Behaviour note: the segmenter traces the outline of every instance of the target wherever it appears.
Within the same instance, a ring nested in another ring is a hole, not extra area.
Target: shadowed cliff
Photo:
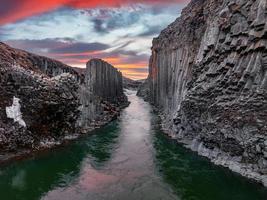
[[[22,150],[45,148],[59,144],[66,139],[76,137],[80,132],[85,133],[110,121],[118,116],[120,111],[121,107],[127,105],[127,97],[123,94],[122,83],[122,75],[112,66],[101,60],[97,60],[98,64],[94,70],[90,63],[94,63],[96,60],[88,62],[86,73],[84,74],[78,72],[73,68],[55,60],[33,54],[20,50],[12,48],[2,43],[0,45],[0,91],[1,95],[0,100],[0,152],[16,152]],[[6,154],[3,153],[0,160],[7,159]]]
[[[236,1],[224,0],[193,0],[183,11],[181,17],[167,27],[159,36],[153,40],[152,54],[150,62],[148,82],[149,92],[147,98],[162,111],[163,128],[170,133],[176,139],[187,144],[192,149],[209,158],[217,164],[223,165],[243,175],[260,181],[267,185],[267,76],[267,5],[266,0],[240,0]]]

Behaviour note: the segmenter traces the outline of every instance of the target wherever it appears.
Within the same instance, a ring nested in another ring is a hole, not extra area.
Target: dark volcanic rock
[[[87,64],[86,72],[85,74],[86,78],[85,81],[86,85],[90,88],[90,91],[103,99],[111,102],[112,101],[116,100],[119,96],[123,96],[123,94],[122,73],[108,63],[102,60],[98,59],[91,59]]]
[[[61,143],[64,139],[73,137],[80,133],[85,133],[110,121],[118,116],[120,111],[121,107],[127,105],[127,99],[122,90],[122,74],[110,65],[97,59],[99,66],[92,72],[93,67],[87,66],[87,70],[85,74],[66,65],[60,62],[12,48],[0,42],[0,127],[0,128],[0,152],[19,152],[23,149],[35,149],[46,148]],[[88,63],[94,63],[94,60]],[[102,67],[101,63],[104,63]]]
[[[137,97],[138,96],[142,97],[145,101],[149,101],[150,99],[150,93],[149,86],[149,82],[150,81],[146,80],[144,81],[143,82],[143,83],[139,85],[137,93]]]
[[[80,118],[78,121],[79,126],[84,130],[89,129],[92,125],[92,123],[98,126],[104,122],[105,123],[109,121],[118,116],[120,112],[120,108],[128,105],[127,99],[123,92],[122,75],[118,70],[108,63],[100,59],[91,59],[87,64],[85,72],[85,83],[81,85],[79,93],[81,101],[81,109],[80,107],[82,113]]]
[[[140,86],[141,85],[143,84],[145,80],[133,80],[129,78],[123,77],[123,87],[126,89],[130,89],[137,90]]]
[[[267,0],[194,0],[184,9],[180,18],[163,30],[159,37],[153,40],[152,55],[150,60],[149,77],[150,98],[151,102],[161,109],[164,127],[177,139],[191,145],[191,149],[198,151],[202,155],[207,156],[214,162],[225,166],[248,177],[261,181],[267,185],[267,22]]]
[[[1,95],[0,100],[0,126],[2,130],[0,142],[0,150],[15,150],[19,147],[36,148],[40,147],[40,143],[44,138],[51,137],[59,137],[68,133],[75,133],[75,123],[79,114],[79,102],[77,90],[79,86],[78,83],[73,75],[64,73],[60,75],[50,78],[19,66],[11,66],[2,64],[0,70],[0,91]],[[10,116],[8,116],[8,111],[10,111]],[[21,120],[16,121],[17,117]]]
[[[82,77],[76,70],[69,66],[61,62],[45,57],[26,52],[26,51],[21,50],[12,48],[4,43],[0,42],[0,65],[4,64],[12,66],[19,66],[22,68],[41,74],[45,74],[49,77],[53,77],[59,75],[63,73],[70,73],[78,80],[76,81],[82,82]]]

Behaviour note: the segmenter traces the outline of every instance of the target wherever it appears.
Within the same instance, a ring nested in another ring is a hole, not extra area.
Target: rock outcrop
[[[104,124],[115,118],[119,115],[120,108],[127,104],[127,99],[123,93],[122,86],[122,78],[121,73],[114,68],[103,61],[97,60],[100,65],[100,70],[96,69],[92,72],[93,67],[89,64],[96,61],[90,61],[85,74],[80,73],[76,70],[60,62],[44,57],[25,52],[25,51],[14,49],[2,43],[0,45],[0,142],[0,162],[7,157],[4,152],[19,152],[23,150],[36,150],[59,144],[67,138],[71,138],[80,133],[86,133],[94,128]],[[100,82],[105,84],[105,90],[111,93],[98,93],[103,85],[99,85]],[[100,63],[104,63],[102,68]],[[97,79],[92,79],[92,77],[97,77]],[[98,90],[94,90],[95,86]]]
[[[150,99],[150,89],[149,85],[150,87],[149,81],[147,78],[143,83],[139,85],[137,92],[137,96],[138,96],[142,97],[145,101],[149,101]]]
[[[0,147],[1,151],[15,151],[21,148],[32,148],[36,149],[42,146],[42,142],[48,139],[52,141],[56,138],[60,137],[66,134],[75,132],[75,124],[79,111],[78,109],[79,105],[78,93],[76,92],[78,88],[78,84],[73,76],[69,74],[63,74],[50,78],[42,74],[35,73],[30,70],[17,65],[15,66],[11,65],[1,64],[0,73],[0,91],[1,95],[0,100]]]
[[[115,100],[119,97],[123,95],[122,73],[118,71],[118,70],[108,63],[102,60],[98,59],[91,59],[87,64],[86,72],[85,77],[86,77],[85,82],[86,84],[90,89],[93,94],[95,94],[103,99],[111,102]]]
[[[125,77],[123,77],[123,86],[126,90],[127,89],[137,90],[140,86],[141,85],[145,82],[145,79],[137,80],[133,80],[129,78]]]
[[[109,121],[110,121],[118,116],[120,111],[121,107],[128,105],[127,99],[123,92],[122,73],[108,63],[100,59],[92,59],[87,63],[87,67],[84,73],[85,78],[84,82],[81,86],[79,91],[81,103],[82,104],[80,109],[82,113],[80,118],[78,121],[78,125],[84,130],[90,129],[93,125],[98,126]]]
[[[267,22],[267,0],[194,0],[183,10],[181,17],[162,31],[159,37],[153,40],[152,55],[150,60],[149,77],[149,100],[161,110],[164,128],[176,139],[187,144],[190,148],[211,159],[214,163],[228,167],[232,170],[264,183],[267,187]]]
[[[83,76],[79,75],[79,73],[73,68],[63,63],[56,60],[41,56],[30,53],[19,49],[15,49],[1,42],[0,43],[0,62],[1,66],[5,64],[6,65],[19,66],[27,70],[30,70],[36,73],[43,74],[44,74],[49,77],[53,77],[59,75],[63,73],[69,73],[73,75],[75,79],[79,82],[83,82]]]

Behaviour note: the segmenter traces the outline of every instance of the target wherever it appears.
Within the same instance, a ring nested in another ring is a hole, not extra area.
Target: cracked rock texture
[[[123,93],[121,74],[111,66],[106,67],[107,63],[100,61],[97,63],[104,63],[104,67],[100,67],[102,71],[96,71],[93,73],[89,73],[91,67],[87,66],[86,74],[83,74],[67,65],[57,61],[20,50],[14,49],[0,42],[0,144],[0,161],[6,159],[5,152],[20,152],[26,149],[30,149],[37,150],[41,148],[46,148],[63,142],[65,138],[72,138],[71,136],[81,133],[86,133],[94,128],[104,124],[115,118],[119,115],[120,107],[128,101]],[[105,78],[106,91],[112,91],[112,102],[109,98],[110,93],[103,95],[93,90],[93,87],[102,87],[99,82]],[[93,77],[97,77],[97,80],[87,81]],[[105,72],[106,76],[100,76]],[[113,79],[109,76],[116,77]]]
[[[148,79],[149,93],[146,97],[161,110],[164,128],[176,139],[187,144],[190,148],[211,159],[214,163],[223,165],[243,175],[261,182],[267,186],[267,22],[267,0],[193,0],[183,11],[180,17],[161,32],[158,38],[153,39],[152,55],[150,59],[149,75]]]
[[[94,124],[98,126],[111,120],[115,118],[119,115],[121,107],[128,105],[127,99],[123,92],[122,73],[108,63],[100,59],[91,59],[87,64],[86,69],[84,73],[85,79],[79,90],[80,97],[81,101],[81,105],[80,109],[82,113],[78,121],[78,125],[85,130],[89,128]]]
[[[123,77],[123,87],[126,89],[138,90],[138,89],[140,86],[141,85],[147,80],[145,79],[137,80],[133,80],[129,78],[125,77]]]

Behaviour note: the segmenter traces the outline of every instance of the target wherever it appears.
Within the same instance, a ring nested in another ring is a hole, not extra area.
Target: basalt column
[[[119,114],[119,108],[127,103],[127,99],[123,92],[122,74],[118,70],[108,63],[102,60],[98,59],[91,59],[87,64],[85,75],[85,83],[80,87],[81,103],[82,104],[81,109],[82,113],[81,117],[78,121],[79,126],[83,127],[83,129],[90,128],[95,123],[109,121],[115,117]]]
[[[175,138],[185,143],[192,149],[209,158],[214,162],[225,166],[243,175],[260,181],[267,185],[267,22],[267,0],[192,0],[178,19],[161,32],[160,36],[153,40],[152,55],[150,61],[148,83],[149,81],[149,100],[161,110],[164,128]]]
[[[50,147],[61,143],[66,139],[75,138],[81,133],[87,133],[93,129],[109,122],[118,116],[122,107],[127,104],[127,97],[123,94],[122,83],[122,75],[113,67],[104,61],[98,60],[93,60],[88,63],[86,73],[81,70],[75,69],[58,61],[26,52],[22,50],[12,48],[3,43],[0,43],[0,147],[0,162],[9,157],[4,152],[28,152]]]
[[[111,102],[116,100],[123,95],[122,74],[122,73],[118,71],[118,70],[108,63],[102,60],[98,59],[92,59],[87,63],[86,74],[86,85],[90,87],[90,91],[96,95],[106,100]]]

